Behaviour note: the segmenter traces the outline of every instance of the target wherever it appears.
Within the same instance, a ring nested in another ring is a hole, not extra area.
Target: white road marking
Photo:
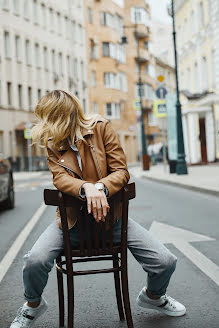
[[[40,207],[39,208],[20,233],[3,258],[0,263],[0,284],[4,277],[14,260],[32,230],[41,217],[47,206],[46,206],[44,202],[40,205]]]
[[[169,225],[154,221],[150,227],[150,231],[163,243],[172,243],[176,247],[191,261],[202,271],[219,286],[219,267],[189,243],[190,242],[201,241],[205,241],[216,240],[204,235],[199,234],[186,230]]]

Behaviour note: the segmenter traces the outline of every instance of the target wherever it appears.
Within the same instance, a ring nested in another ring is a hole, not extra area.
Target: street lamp
[[[132,25],[128,26],[122,26],[125,28],[134,28],[134,33],[137,43],[137,52],[138,72],[138,86],[140,102],[141,118],[141,134],[142,154],[142,166],[143,170],[149,170],[150,166],[150,159],[148,154],[147,153],[146,137],[145,132],[144,115],[143,111],[144,111],[143,107],[142,90],[142,84],[143,86],[141,75],[140,55],[139,42],[139,38],[137,32],[137,26],[135,25]],[[127,38],[126,36],[122,36],[121,41],[122,44],[127,44]]]
[[[171,0],[171,5],[168,9],[168,14],[172,17],[173,29],[174,54],[175,58],[175,67],[176,87],[177,99],[176,104],[177,126],[177,153],[178,151],[177,158],[176,173],[179,175],[188,174],[187,167],[185,159],[185,154],[184,145],[183,132],[182,123],[181,108],[180,97],[179,93],[178,72],[178,63],[177,50],[176,39],[175,18],[175,13],[174,0]]]

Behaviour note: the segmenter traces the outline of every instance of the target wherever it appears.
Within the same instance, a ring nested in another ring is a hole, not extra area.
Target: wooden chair
[[[125,320],[123,308],[124,303],[126,319],[128,328],[133,328],[133,324],[130,305],[128,285],[127,266],[127,233],[128,211],[129,200],[135,198],[135,184],[131,183],[124,187],[117,193],[108,199],[110,207],[110,218],[109,222],[104,222],[98,223],[93,219],[92,215],[87,213],[87,205],[86,200],[81,200],[57,190],[44,189],[44,198],[45,204],[59,207],[63,232],[64,244],[64,250],[56,260],[59,303],[59,321],[60,327],[64,327],[64,301],[63,274],[67,275],[68,311],[68,328],[73,328],[74,314],[74,276],[91,274],[108,273],[114,273],[114,278],[117,302],[118,309],[120,320]],[[79,236],[79,244],[76,250],[71,248],[66,212],[66,207],[70,207],[74,210],[80,208],[77,212],[77,225]],[[116,202],[121,202],[122,206],[121,243],[113,244],[113,234],[114,210]],[[93,261],[100,261],[112,260],[112,268],[80,271],[74,271],[73,264],[75,263]],[[93,226],[93,235],[91,232],[91,223]],[[65,260],[61,259],[65,256]]]

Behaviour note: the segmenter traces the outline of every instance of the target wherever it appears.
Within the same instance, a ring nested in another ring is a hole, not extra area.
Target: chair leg
[[[74,285],[73,276],[69,274],[67,274],[67,281],[68,299],[68,328],[73,328],[74,326]]]
[[[114,271],[114,276],[115,288],[116,294],[117,304],[119,315],[121,321],[125,320],[123,308],[121,293],[121,287],[119,271],[115,272]],[[118,257],[119,256],[115,256],[113,259],[113,267],[115,268],[119,268]]]
[[[64,327],[64,296],[63,279],[63,274],[59,271],[57,269],[57,276],[58,290],[59,308],[59,325],[60,327]],[[58,257],[56,262],[60,262],[61,260],[61,256],[59,259]]]
[[[126,317],[127,323],[128,328],[134,328],[133,323],[131,311],[129,295],[128,283],[127,266],[126,264],[122,269],[121,274],[122,284],[123,298],[123,302],[124,304]]]

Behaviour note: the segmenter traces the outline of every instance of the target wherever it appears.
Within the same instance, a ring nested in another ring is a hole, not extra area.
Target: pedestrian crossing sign
[[[163,118],[167,116],[166,105],[166,100],[164,99],[160,99],[155,101],[154,101],[153,105],[153,109],[154,115],[158,118]]]
[[[25,129],[24,132],[24,139],[31,139],[31,129]]]

